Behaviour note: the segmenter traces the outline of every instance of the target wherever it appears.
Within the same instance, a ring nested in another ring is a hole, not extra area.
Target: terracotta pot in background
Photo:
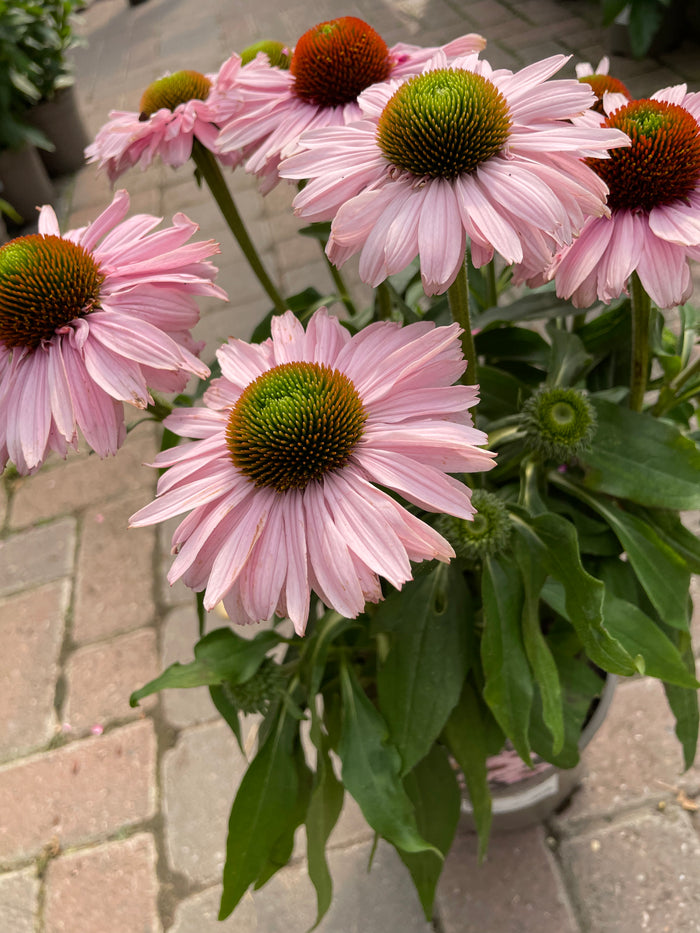
[[[89,142],[86,130],[78,109],[74,86],[69,86],[58,91],[52,99],[41,102],[29,110],[26,116],[27,122],[44,134],[55,147],[54,151],[40,151],[40,156],[51,178],[74,172],[84,166],[84,150]]]
[[[3,196],[22,217],[26,224],[34,223],[37,216],[36,208],[53,201],[54,189],[38,152],[32,145],[19,150],[0,150],[0,180],[2,184]]]

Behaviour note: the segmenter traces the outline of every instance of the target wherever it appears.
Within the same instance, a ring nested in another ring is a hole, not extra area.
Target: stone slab
[[[23,870],[4,874],[0,874],[0,916],[1,928],[8,933],[35,933],[37,927],[39,883],[34,866]]]
[[[0,760],[18,756],[47,743],[54,735],[57,725],[54,700],[59,669],[58,660],[64,635],[65,619],[71,592],[70,580],[64,579],[0,600],[0,656],[3,660],[0,675],[0,708],[3,712],[0,722]]]
[[[674,720],[665,698],[662,685],[657,681],[646,678],[621,683],[616,690],[608,715],[583,755],[586,774],[568,808],[557,818],[557,825],[564,831],[583,820],[606,815],[645,801],[654,802],[669,795],[669,787],[679,786],[694,794],[700,781],[700,773],[696,766],[683,774],[682,752],[674,731]]]
[[[700,930],[700,844],[687,814],[669,807],[663,814],[645,811],[562,842],[560,854],[568,884],[583,930],[598,933],[695,933]]]
[[[72,574],[74,562],[76,532],[76,521],[70,517],[12,535],[0,541],[0,597],[41,585]]]
[[[158,882],[156,872],[157,855],[153,837],[149,834],[138,834],[128,839],[69,853],[51,861],[47,870],[44,915],[44,933],[158,933],[162,930],[157,907]]]
[[[368,843],[329,853],[329,866],[334,885],[333,903],[328,913],[317,928],[318,933],[422,933],[432,933],[433,927],[425,919],[408,872],[392,848],[380,841],[370,872],[367,871],[372,845]],[[169,933],[293,933],[305,933],[314,923],[316,908],[315,893],[303,864],[296,863],[283,868],[260,890],[246,893],[234,913],[224,922],[217,922],[221,888],[212,888],[182,902],[176,914],[175,922]]]
[[[36,855],[45,845],[55,840],[63,847],[85,843],[148,819],[154,814],[156,806],[155,784],[156,742],[152,722],[145,721],[127,725],[102,736],[88,739],[0,768],[0,861],[8,862]]]
[[[103,727],[113,722],[140,717],[157,702],[156,697],[146,697],[136,709],[129,706],[129,695],[159,674],[155,629],[141,629],[105,642],[78,649],[67,659],[65,672],[66,686],[66,701],[62,712],[63,728],[79,734],[95,727]]]
[[[440,921],[442,933],[550,933],[578,933],[568,899],[557,867],[546,844],[542,826],[492,836],[484,864],[478,865],[476,835],[459,831],[445,863],[436,897],[436,908]]]

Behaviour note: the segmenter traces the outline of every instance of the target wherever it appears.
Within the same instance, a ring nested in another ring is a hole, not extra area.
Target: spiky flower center
[[[472,172],[481,164],[499,152],[508,138],[510,123],[508,104],[501,92],[487,79],[470,71],[443,69],[416,76],[401,85],[387,104],[379,120],[377,140],[381,151],[391,163],[418,176],[449,178]]]
[[[322,480],[325,475],[345,466],[361,437],[366,416],[362,402],[351,380],[344,374],[324,364],[294,362],[277,366],[261,375],[246,388],[231,411],[226,432],[227,443],[233,463],[258,486],[269,486],[281,493],[292,489],[304,490],[310,482]]]
[[[545,386],[537,390],[527,401],[523,407],[521,415],[526,437],[526,445],[550,459],[565,461],[572,459],[589,447],[597,426],[596,415],[586,395],[575,388]]]
[[[199,72],[191,70],[182,70],[165,76],[152,83],[143,94],[140,104],[140,119],[144,121],[161,109],[167,109],[173,112],[177,106],[186,103],[191,100],[206,100],[212,86],[211,81]]]
[[[8,347],[26,347],[34,350],[43,340],[50,340],[57,330],[98,307],[101,286],[105,278],[91,254],[81,246],[55,235],[32,234],[14,239],[0,248],[0,341]]]
[[[504,552],[509,544],[512,527],[512,520],[503,501],[495,495],[485,490],[476,489],[472,494],[472,504],[476,511],[471,521],[466,520],[447,515],[441,515],[436,524],[438,531],[444,535],[453,547],[457,555],[471,561],[482,560],[489,556],[495,556]]]
[[[291,62],[291,56],[289,48],[281,42],[270,40],[263,40],[249,46],[241,52],[241,61],[243,65],[247,64],[255,58],[260,51],[266,54],[271,65],[284,70],[288,70]]]
[[[390,76],[392,65],[388,47],[376,31],[358,17],[347,16],[318,24],[302,35],[295,48],[290,67],[295,79],[294,92],[299,98],[322,107],[340,106],[355,101],[360,93],[372,84],[386,80]]]
[[[581,76],[578,80],[589,85],[595,93],[597,99],[592,109],[604,115],[603,102],[603,97],[606,92],[623,94],[627,100],[632,100],[632,95],[622,81],[612,76],[604,74],[593,74],[593,75]]]
[[[612,150],[608,160],[588,160],[591,166],[610,188],[608,203],[612,210],[641,210],[646,211],[687,198],[700,181],[700,126],[689,112],[679,105],[662,101],[646,99],[633,102],[615,111],[607,119],[603,125],[623,130],[631,139],[631,147]]]

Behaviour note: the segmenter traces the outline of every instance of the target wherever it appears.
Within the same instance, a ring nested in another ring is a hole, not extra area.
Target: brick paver
[[[88,739],[0,768],[0,863],[33,856],[55,839],[63,847],[87,842],[150,818],[155,811],[155,738],[152,722],[139,722],[125,726],[106,735]]]
[[[84,732],[96,726],[103,726],[112,722],[138,717],[155,705],[156,697],[146,697],[137,709],[129,706],[129,694],[156,676],[161,670],[157,660],[156,634],[153,629],[141,629],[106,642],[88,646],[74,652],[66,662],[66,699],[62,714],[64,728],[69,728],[72,734]]]
[[[126,530],[127,517],[152,498],[157,472],[141,467],[157,453],[157,430],[140,424],[116,457],[103,461],[82,451],[0,487],[0,745],[0,849],[0,933],[295,933],[309,928],[314,918],[314,893],[304,871],[304,832],[297,833],[293,861],[259,892],[246,895],[236,913],[222,925],[216,921],[229,806],[245,764],[227,728],[215,715],[206,690],[170,691],[132,711],[126,705],[129,693],[166,663],[190,660],[196,629],[193,596],[179,581],[170,589],[165,581],[172,528]],[[691,933],[700,928],[698,847],[693,818],[680,810],[671,784],[692,797],[700,792],[697,770],[683,776],[671,718],[657,686],[639,680],[620,687],[608,721],[585,755],[589,775],[569,808],[548,826],[493,838],[487,863],[476,866],[474,837],[460,831],[436,898],[440,933]],[[474,0],[405,0],[303,3],[265,0],[233,7],[228,0],[151,0],[132,7],[124,0],[93,0],[79,19],[88,44],[75,50],[78,95],[89,134],[95,134],[111,109],[135,109],[145,86],[168,69],[193,68],[212,73],[232,51],[269,36],[291,42],[313,23],[344,14],[359,15],[377,28],[388,42],[441,43],[476,30],[488,39],[486,56],[494,67],[516,69],[550,53],[575,53],[563,73],[572,77],[576,60],[598,61],[606,50],[597,3],[577,0]],[[147,171],[130,170],[118,182],[131,193],[132,209],[170,218],[181,209],[201,222],[201,236],[220,239],[220,283],[230,294],[230,303],[204,300],[196,337],[206,342],[203,357],[209,361],[222,337],[248,337],[269,306],[205,190],[194,184],[190,167],[173,170],[156,161]],[[328,847],[336,900],[319,933],[430,933],[405,869],[389,846],[380,845],[370,875],[366,871],[372,839],[355,803],[348,801]],[[331,284],[317,244],[294,238],[301,223],[289,210],[292,189],[283,184],[261,200],[255,180],[239,169],[226,175],[247,224],[262,245],[265,264],[287,294],[313,283],[323,293]],[[697,47],[688,46],[655,62],[613,58],[612,70],[641,96],[686,79],[698,90],[700,59]],[[69,181],[58,209],[65,229],[92,220],[112,199],[107,178],[91,165]],[[360,305],[368,299],[353,259],[343,271]],[[95,726],[106,727],[105,735],[84,737]],[[215,615],[209,629],[225,623]]]
[[[162,933],[157,905],[156,851],[152,835],[140,834],[129,839],[71,853],[51,861],[47,870],[44,921],[44,933],[149,933]]]
[[[8,933],[35,933],[38,911],[39,882],[34,867],[0,875],[0,916],[1,928]]]
[[[54,704],[59,667],[58,660],[64,634],[65,618],[71,591],[71,580],[63,579],[0,601],[0,656],[2,660],[2,675],[0,679],[0,708],[3,712],[0,722],[0,760],[16,756],[47,743],[54,734],[57,723]]]
[[[144,492],[143,496],[132,494],[107,505],[92,507],[86,512],[78,560],[74,624],[72,634],[76,642],[84,643],[141,627],[152,621],[155,609],[153,597],[153,557],[157,531],[151,527],[132,529],[127,528],[129,517],[153,497]]]
[[[41,585],[60,578],[69,576],[73,570],[76,533],[76,522],[72,519],[66,518],[55,522],[12,535],[0,541],[0,597]]]

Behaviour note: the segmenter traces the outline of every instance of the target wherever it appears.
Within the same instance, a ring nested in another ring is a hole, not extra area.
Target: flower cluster
[[[264,884],[309,809],[337,797],[330,750],[343,760],[343,780],[376,832],[406,854],[429,914],[440,861],[418,827],[434,827],[446,854],[460,808],[452,758],[463,770],[482,841],[489,830],[488,775],[514,775],[511,759],[569,767],[578,762],[580,731],[603,686],[600,673],[631,676],[644,671],[664,681],[688,766],[697,743],[696,681],[688,615],[690,574],[700,571],[700,546],[680,521],[680,511],[699,508],[697,313],[681,307],[671,329],[660,312],[685,302],[693,291],[689,261],[700,260],[700,94],[678,85],[639,100],[601,64],[576,66],[576,77],[558,77],[569,60],[559,54],[516,71],[492,68],[475,33],[437,47],[388,44],[365,22],[350,16],[316,24],[294,42],[264,41],[229,57],[215,75],[183,70],[155,79],[131,112],[114,112],[86,153],[114,181],[135,165],[194,163],[273,306],[249,342],[231,337],[217,352],[214,378],[192,398],[164,399],[211,375],[193,333],[199,317],[197,297],[227,297],[215,283],[217,243],[193,239],[197,226],[181,213],[159,231],[160,218],[129,212],[125,190],[88,226],[62,234],[52,208],[41,208],[37,230],[0,247],[0,459],[27,475],[83,440],[101,457],[115,454],[126,438],[125,402],[164,424],[164,444],[151,465],[161,471],[155,499],[132,515],[133,528],[182,517],[172,537],[171,584],[179,579],[199,594],[200,637],[191,666],[176,665],[134,695],[133,702],[163,687],[205,684],[235,732],[239,714],[262,713],[261,745],[233,806],[221,917],[228,916],[249,884]],[[236,208],[223,172],[241,167],[258,178],[263,195],[284,179],[295,184],[293,211],[309,223],[331,267],[337,294],[282,295],[268,274]],[[234,624],[270,623],[247,640],[227,628],[204,635],[204,614],[219,604]],[[339,269],[353,256],[361,279],[376,289],[371,307],[358,309]],[[307,721],[318,758],[312,792],[298,724]],[[316,881],[324,874],[316,811]],[[431,810],[432,786],[439,786],[447,803]],[[330,898],[319,886],[319,922]],[[238,857],[240,851],[259,853],[259,864]],[[273,806],[280,819],[255,820]]]

